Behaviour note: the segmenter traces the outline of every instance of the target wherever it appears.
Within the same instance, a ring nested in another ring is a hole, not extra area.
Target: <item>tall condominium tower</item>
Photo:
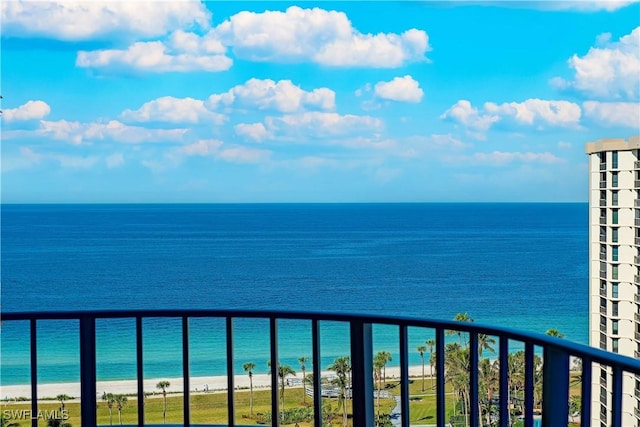
[[[627,139],[604,139],[586,144],[586,151],[589,156],[589,242],[590,344],[595,347],[640,359],[640,134]],[[611,401],[613,382],[611,369],[597,368],[593,372],[592,426],[611,426]],[[640,378],[626,374],[623,378],[623,411],[622,426],[640,426]]]

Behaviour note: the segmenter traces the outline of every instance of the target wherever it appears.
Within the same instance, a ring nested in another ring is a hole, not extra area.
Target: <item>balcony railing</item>
[[[30,344],[31,404],[35,414],[38,410],[38,364],[43,358],[37,354],[50,343],[38,343],[38,324],[53,320],[74,320],[79,322],[80,404],[82,427],[93,427],[97,425],[96,320],[101,319],[135,319],[138,427],[144,427],[143,351],[142,330],[143,318],[178,318],[182,323],[183,425],[190,426],[190,400],[189,351],[190,347],[189,322],[191,318],[216,318],[225,321],[226,343],[228,426],[235,426],[234,342],[233,319],[256,318],[269,320],[270,360],[275,362],[270,371],[271,414],[279,414],[278,341],[278,326],[280,321],[299,320],[310,322],[312,355],[313,378],[321,378],[320,328],[323,322],[345,322],[349,326],[352,420],[353,427],[373,427],[375,423],[374,413],[373,344],[372,326],[377,325],[389,325],[397,327],[398,334],[400,374],[399,389],[400,427],[409,427],[410,404],[409,387],[409,328],[427,328],[435,333],[435,374],[436,426],[443,427],[448,423],[445,417],[445,385],[447,374],[445,362],[445,332],[452,331],[468,334],[468,392],[469,400],[468,425],[478,427],[480,414],[479,371],[479,338],[485,336],[496,337],[498,342],[498,396],[509,396],[509,346],[517,343],[524,346],[524,426],[534,426],[535,348],[542,348],[542,427],[566,425],[569,417],[570,357],[576,357],[582,360],[581,415],[583,422],[591,419],[592,387],[592,370],[607,366],[612,372],[611,426],[618,427],[622,426],[623,373],[640,375],[640,361],[587,346],[539,334],[466,322],[423,320],[411,318],[334,314],[277,312],[192,310],[165,310],[159,311],[47,312],[35,313],[3,313],[2,322],[29,321]],[[322,426],[322,393],[320,381],[312,381],[314,426]],[[500,398],[497,413],[500,426],[509,426],[510,399]],[[272,426],[280,426],[279,416],[273,416]],[[38,419],[32,419],[32,426],[37,427]]]

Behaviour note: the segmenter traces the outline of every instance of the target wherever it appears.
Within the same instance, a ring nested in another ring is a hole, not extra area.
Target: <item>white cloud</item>
[[[425,53],[430,49],[426,32],[415,29],[411,29],[401,34],[362,34],[354,28],[345,13],[325,10],[319,8],[307,9],[291,6],[285,12],[275,11],[267,11],[263,13],[240,12],[214,29],[226,45],[232,46],[237,57],[257,61],[300,62],[315,62],[323,65],[341,67],[347,66],[389,68],[398,67],[408,62],[425,60]]]
[[[166,96],[148,102],[144,104],[137,110],[126,110],[122,112],[121,117],[126,120],[141,122],[149,122],[196,123],[207,121],[219,125],[226,121],[226,116],[222,114],[212,112],[205,107],[204,101],[191,98],[178,98]]]
[[[260,163],[269,160],[271,155],[271,151],[261,149],[242,147],[244,146],[234,146],[220,150],[216,157],[225,161],[233,163]]]
[[[566,101],[554,100],[528,99],[523,102],[518,103],[514,102],[499,104],[489,102],[484,104],[484,110],[491,114],[509,117],[513,118],[518,123],[529,125],[533,125],[537,123],[541,123],[554,126],[574,126],[579,123],[581,115],[581,110],[579,105]]]
[[[567,81],[559,77],[552,79],[551,84],[559,88],[573,88],[590,96],[608,99],[640,100],[640,27],[636,27],[631,33],[622,37],[616,42],[609,42],[610,34],[600,35],[597,39],[602,46],[590,48],[587,54],[581,57],[576,54],[568,60],[568,64],[575,72],[574,76],[572,81]]]
[[[24,121],[28,120],[41,119],[48,115],[51,111],[50,107],[46,102],[38,100],[35,101],[31,100],[16,108],[3,110],[3,120],[7,122],[16,121]]]
[[[488,164],[494,166],[503,166],[514,162],[531,163],[540,163],[549,164],[562,162],[562,159],[549,152],[536,153],[532,152],[512,152],[494,151],[490,153],[485,153],[479,152],[473,154],[472,159],[473,163]]]
[[[500,116],[481,113],[477,108],[473,107],[468,100],[460,100],[440,116],[441,119],[448,119],[461,124],[467,128],[476,131],[483,132],[487,130],[496,122],[500,120]]]
[[[378,98],[386,99],[403,102],[417,103],[421,101],[423,96],[423,90],[419,87],[419,83],[409,75],[405,75],[404,77],[395,77],[392,81],[388,82],[380,81],[375,86],[375,93]]]
[[[40,128],[33,132],[40,135],[49,137],[54,139],[67,141],[77,145],[97,140],[108,140],[116,142],[134,144],[152,142],[176,142],[182,140],[183,135],[188,131],[185,129],[149,129],[141,127],[129,126],[115,120],[110,121],[106,123],[88,123],[72,122],[64,120],[56,121],[46,121],[42,120],[40,123]]]
[[[267,130],[272,134],[277,134],[289,137],[294,137],[302,135],[313,138],[319,138],[333,136],[343,136],[360,133],[370,133],[381,130],[383,126],[382,120],[369,116],[341,115],[336,113],[314,112],[305,112],[305,113],[293,115],[287,115],[280,117],[267,117],[265,121]]]
[[[111,169],[119,167],[123,165],[124,163],[124,157],[122,153],[114,153],[106,158],[105,161],[108,168]]]
[[[583,103],[583,107],[586,117],[607,126],[624,126],[636,130],[640,129],[640,104],[635,102],[607,102],[587,101]]]
[[[209,156],[214,155],[223,144],[223,142],[218,140],[212,139],[206,140],[200,140],[194,143],[186,145],[177,149],[177,153],[187,156]]]
[[[544,0],[540,1],[526,2],[537,8],[545,10],[571,10],[588,12],[597,11],[614,11],[638,2],[638,0],[584,0],[580,1],[564,0]]]
[[[244,124],[240,123],[234,127],[236,134],[247,137],[256,141],[260,142],[269,136],[269,134],[265,127],[263,123]]]
[[[294,85],[290,80],[281,80],[277,82],[269,79],[264,80],[253,78],[243,84],[235,86],[225,93],[210,95],[208,102],[211,108],[228,107],[232,106],[240,108],[247,107],[262,110],[273,110],[287,113],[296,112],[302,109],[309,108],[327,110],[335,109],[335,92],[327,88],[318,88],[310,92],[302,90],[299,86]]]
[[[1,9],[2,34],[14,37],[41,37],[72,41],[120,38],[152,37],[166,34],[174,29],[191,27],[208,28],[211,16],[204,4],[197,0],[155,1],[35,1],[7,0],[2,2]]]
[[[111,49],[92,51],[79,51],[76,60],[76,65],[80,67],[100,69],[108,71],[120,72],[132,69],[140,71],[153,72],[223,71],[229,69],[232,64],[232,60],[223,54],[209,54],[201,52],[193,52],[171,47],[160,41],[152,41],[150,42],[137,42],[125,49]]]

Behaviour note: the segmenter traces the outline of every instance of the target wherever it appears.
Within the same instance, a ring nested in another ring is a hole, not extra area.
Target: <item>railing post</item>
[[[37,375],[37,338],[36,319],[32,318],[30,321],[30,357],[31,365],[30,363],[31,381],[31,414],[38,414],[38,399],[37,386],[38,382]],[[32,427],[37,427],[38,423],[37,417],[32,417],[31,422]]]
[[[470,377],[470,409],[469,414],[470,418],[469,423],[470,427],[477,427],[479,422],[480,413],[479,406],[479,391],[478,368],[479,359],[478,336],[477,332],[470,332],[470,351],[469,355],[470,359],[469,371]]]
[[[189,358],[190,360],[189,351],[189,324],[188,317],[184,316],[182,318],[182,327],[183,373],[183,421],[184,427],[189,427],[190,423],[190,379]]]
[[[504,336],[500,336],[499,341],[499,397],[500,395],[499,404],[499,422],[501,427],[508,427],[510,424],[509,401],[509,368],[508,364],[509,348],[509,342],[508,338]]]
[[[408,344],[408,328],[406,324],[402,324],[400,327],[400,376],[401,380],[400,384],[401,390],[401,427],[409,427],[409,367]]]
[[[227,400],[228,424],[229,427],[235,427],[235,386],[234,367],[233,330],[233,319],[230,317],[226,317],[226,333],[227,377],[227,389],[228,393]]]
[[[436,331],[436,417],[437,427],[444,427],[446,422],[445,417],[445,408],[446,404],[445,391],[445,337],[444,330],[439,327]],[[430,373],[433,377],[433,372]]]
[[[314,412],[314,423],[315,427],[322,427],[322,401],[321,378],[321,361],[320,338],[320,328],[319,321],[314,319],[312,322],[312,349],[313,371],[313,390]]]
[[[532,343],[528,342],[525,345],[525,402],[524,423],[524,427],[533,427],[534,392],[535,386],[535,376],[534,367],[535,369],[534,347]]]
[[[81,421],[82,427],[95,427],[97,423],[96,412],[96,337],[95,318],[90,315],[85,315],[80,318],[80,357],[81,399]]]
[[[271,404],[272,410],[272,414],[271,427],[280,427],[280,414],[278,390],[279,367],[278,354],[278,338],[277,319],[273,316],[270,320],[270,351],[271,357],[270,361],[271,365],[271,396],[272,400]]]
[[[550,346],[545,346],[543,354],[543,402],[542,427],[553,427],[561,425],[567,425],[568,421],[569,411],[568,399],[569,393],[569,355],[567,351]]]
[[[592,416],[591,412],[592,396],[592,374],[593,368],[592,359],[583,356],[582,361],[582,367],[581,378],[582,382],[581,387],[581,425],[589,425]]]
[[[146,397],[145,396],[143,379],[144,381],[143,348],[143,339],[142,318],[138,316],[136,319],[136,358],[137,380],[137,389],[138,397],[137,401],[138,415],[138,427],[144,427],[145,423],[144,406]]]
[[[372,337],[372,325],[361,320],[352,320],[350,323],[350,336],[352,375],[352,383],[351,387],[352,397],[353,427],[372,427],[374,424],[374,403]]]

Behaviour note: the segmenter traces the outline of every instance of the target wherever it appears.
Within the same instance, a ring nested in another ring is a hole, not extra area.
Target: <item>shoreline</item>
[[[56,395],[65,394],[73,398],[69,401],[79,401],[80,391],[80,382],[65,382],[63,383],[48,383],[38,384],[38,400],[44,400],[55,399]],[[190,378],[190,392],[195,393],[205,393],[205,386],[208,386],[208,393],[227,391],[227,375],[195,377]],[[97,398],[100,399],[103,393],[124,394],[137,394],[137,379],[125,380],[97,381],[96,386]],[[3,403],[14,403],[18,398],[17,403],[23,403],[31,400],[31,385],[0,385],[0,398]],[[162,380],[170,381],[170,385],[167,389],[168,394],[173,395],[181,394],[184,390],[184,384],[182,376],[177,378],[156,378],[143,380],[144,392],[153,394],[148,397],[161,396],[161,392],[156,388],[156,384]],[[271,376],[267,374],[257,374],[253,373],[253,388],[271,388]],[[234,383],[236,391],[244,391],[250,389],[249,377],[247,373],[234,375]],[[400,367],[387,367],[386,372],[386,377],[392,379],[400,377]],[[421,378],[421,368],[419,364],[418,366],[409,366],[409,378]],[[291,387],[301,387],[301,379],[298,375],[286,378],[292,381]],[[333,371],[326,370],[321,372],[322,377],[329,377],[335,375]],[[430,377],[430,367],[425,363],[425,378]]]

